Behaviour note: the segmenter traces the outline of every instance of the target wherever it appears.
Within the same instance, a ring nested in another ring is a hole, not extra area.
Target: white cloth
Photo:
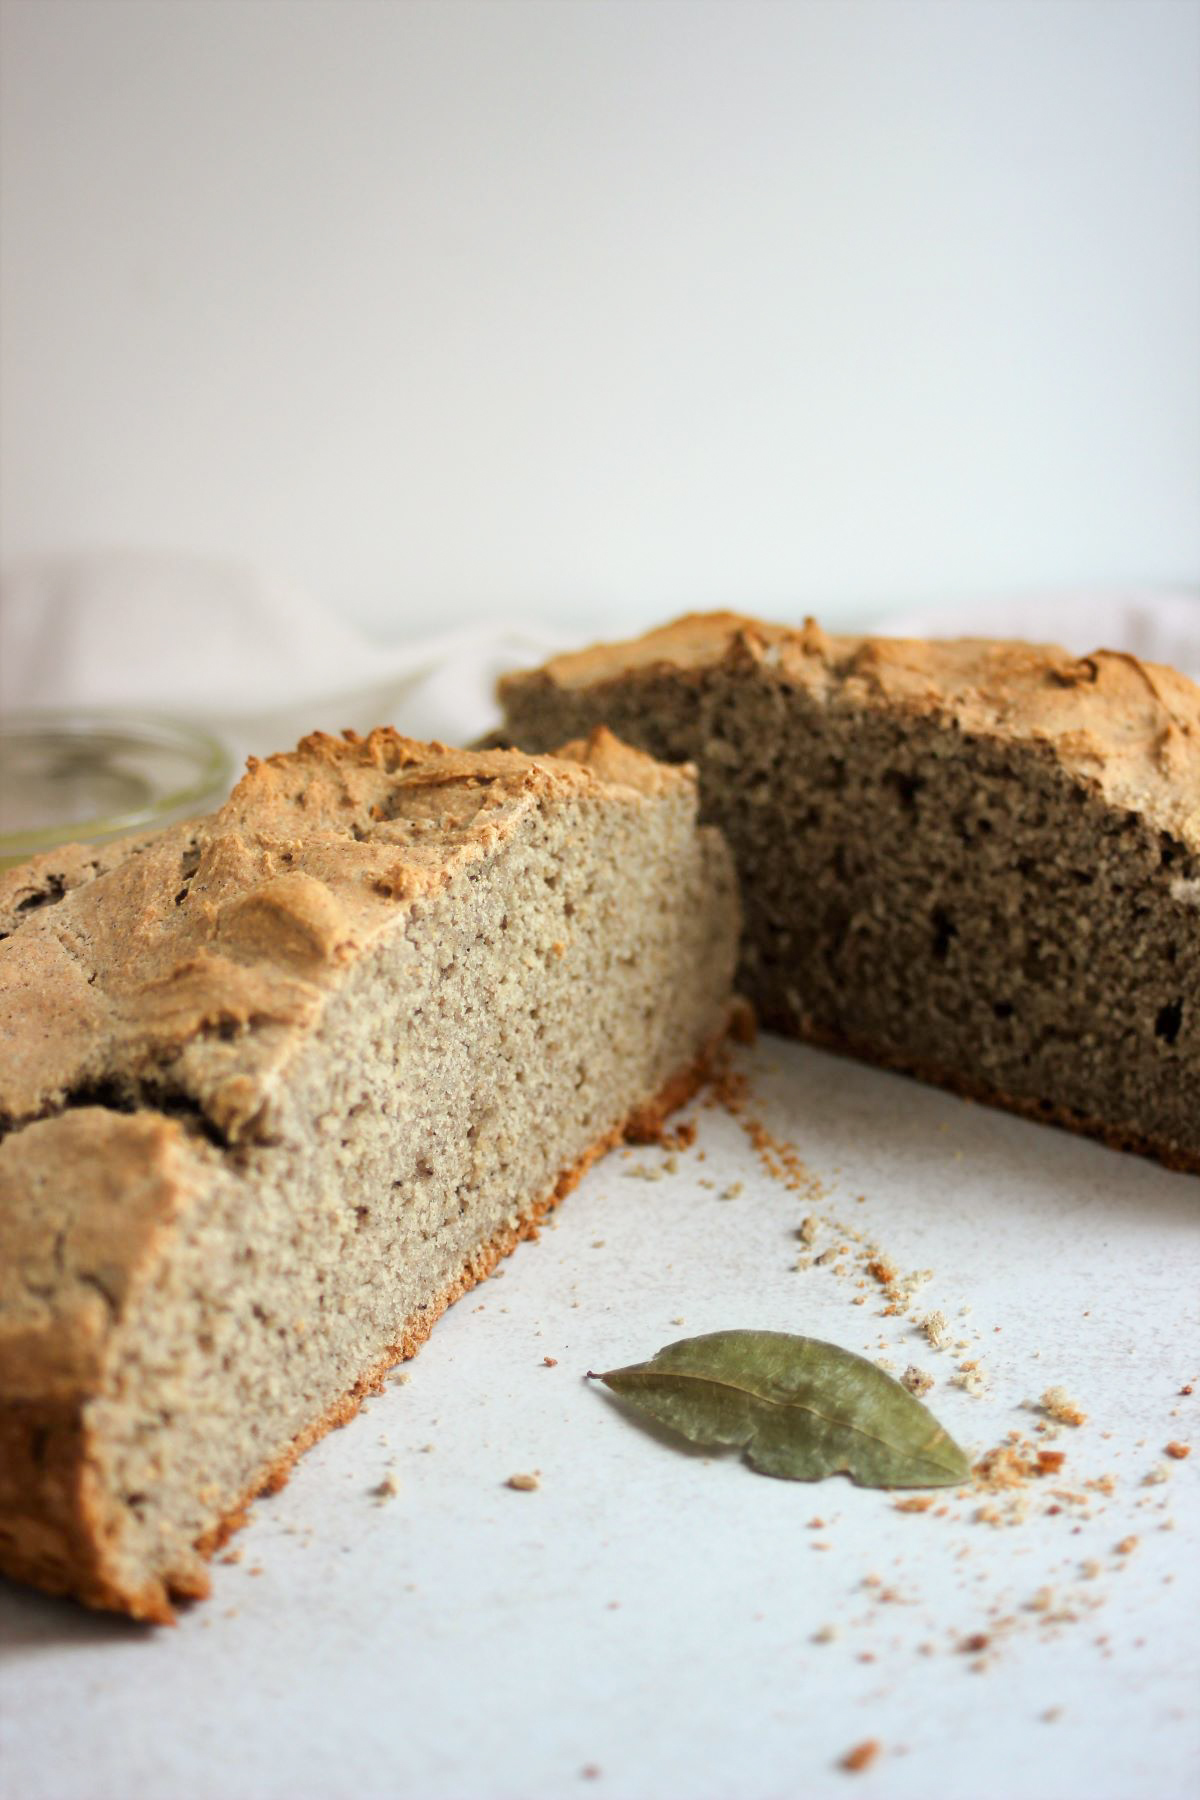
[[[0,589],[0,710],[113,708],[182,717],[217,729],[236,756],[284,748],[308,730],[392,724],[412,737],[469,743],[498,721],[492,688],[503,670],[534,665],[556,650],[601,631],[554,632],[540,625],[485,626],[383,646],[301,593],[246,566],[201,557],[115,552],[89,557],[47,560],[15,570]],[[869,626],[910,635],[978,634],[1062,641],[1079,652],[1104,644],[1175,664],[1200,678],[1200,595],[1164,591],[1109,591],[990,601],[876,615]]]
[[[199,557],[116,552],[83,558],[47,560],[16,569],[0,588],[0,714],[29,709],[110,709],[173,716],[215,728],[236,755],[265,754],[288,745],[306,732],[391,724],[414,738],[468,743],[499,721],[492,690],[500,672],[535,665],[571,640],[540,627],[515,624],[428,635],[398,645],[375,645],[362,632],[287,584],[260,575],[250,567]]]

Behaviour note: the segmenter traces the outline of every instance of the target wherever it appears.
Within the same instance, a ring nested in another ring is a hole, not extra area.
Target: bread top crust
[[[0,1124],[18,1125],[93,1097],[187,1105],[229,1142],[252,1136],[272,1076],[357,957],[414,905],[510,838],[530,809],[590,793],[628,802],[689,788],[694,772],[666,768],[601,731],[549,758],[504,751],[469,753],[414,742],[389,729],[339,740],[317,733],[292,752],[252,762],[225,806],[207,817],[95,849],[72,845],[0,875],[0,1014]]]
[[[698,678],[722,666],[755,665],[773,680],[804,689],[826,704],[897,710],[939,718],[961,731],[1051,749],[1069,771],[1094,786],[1114,805],[1142,812],[1153,825],[1200,847],[1200,688],[1180,673],[1121,652],[1100,650],[1079,659],[1060,647],[980,639],[923,641],[826,634],[811,618],[798,630],[727,612],[687,615],[640,638],[557,656],[537,671],[507,676],[500,684],[501,698],[514,698],[533,684],[575,693],[653,670]]]

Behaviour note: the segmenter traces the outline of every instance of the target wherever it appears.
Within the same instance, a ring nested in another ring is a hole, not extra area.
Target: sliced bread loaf
[[[204,1560],[256,1491],[281,1482],[299,1451],[350,1414],[391,1363],[413,1353],[443,1309],[511,1250],[599,1153],[626,1134],[645,1133],[690,1092],[727,1020],[740,917],[731,862],[716,832],[697,829],[693,773],[660,767],[601,732],[551,758],[453,752],[376,731],[366,741],[317,738],[251,769],[222,811],[149,839],[50,854],[0,880],[0,1117],[8,1131],[0,1148],[0,1570],[152,1621],[170,1618],[172,1598],[206,1591]]]
[[[1200,1169],[1200,689],[1175,672],[1104,650],[1079,659],[1057,648],[970,640],[928,643],[828,636],[810,621],[798,632],[731,614],[689,617],[638,640],[568,655],[502,682],[506,740],[532,750],[603,723],[656,756],[699,765],[703,816],[723,828],[740,870],[746,919],[740,983],[766,1024],[1155,1155],[1174,1167]]]

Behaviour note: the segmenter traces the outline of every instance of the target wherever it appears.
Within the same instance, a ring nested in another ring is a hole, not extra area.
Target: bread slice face
[[[297,752],[256,765],[217,815],[126,846],[54,854],[0,879],[9,937],[0,947],[1,1110],[8,1130],[0,1149],[0,1569],[46,1588],[152,1620],[170,1618],[173,1599],[206,1591],[205,1560],[255,1493],[282,1480],[298,1452],[349,1414],[392,1362],[412,1354],[444,1308],[496,1264],[607,1146],[656,1124],[690,1092],[727,1024],[740,918],[732,863],[717,833],[697,827],[694,775],[660,767],[601,732],[552,758],[453,752],[379,732],[364,740],[307,739]]]
[[[1155,1155],[1170,1166],[1200,1170],[1200,690],[1179,673],[1106,650],[1079,659],[1056,647],[973,640],[927,643],[827,635],[810,620],[800,631],[719,613],[686,618],[636,641],[571,654],[502,682],[506,740],[530,749],[602,722],[659,758],[694,761],[700,772],[703,816],[723,829],[739,866],[747,924],[739,980],[764,1024]]]

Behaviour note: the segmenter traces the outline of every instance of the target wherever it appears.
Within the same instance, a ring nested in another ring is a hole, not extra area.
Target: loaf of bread
[[[1057,648],[971,640],[931,643],[828,636],[810,621],[799,631],[722,614],[688,617],[638,640],[568,655],[502,682],[506,740],[533,751],[602,723],[655,756],[699,765],[703,817],[723,828],[738,865],[747,920],[739,981],[765,1024],[1157,1156],[1172,1167],[1200,1169],[1200,689],[1179,674],[1112,651],[1076,658]]]
[[[451,752],[378,731],[365,740],[316,737],[251,769],[220,812],[147,839],[52,853],[0,879],[0,1320],[0,1568],[13,1576],[151,1621],[170,1618],[172,1599],[206,1591],[205,1559],[258,1490],[281,1483],[298,1452],[356,1408],[390,1364],[413,1353],[443,1309],[516,1245],[598,1154],[627,1134],[647,1133],[691,1091],[727,1022],[740,919],[731,862],[716,832],[697,829],[694,773],[660,767],[601,732],[551,758]]]

